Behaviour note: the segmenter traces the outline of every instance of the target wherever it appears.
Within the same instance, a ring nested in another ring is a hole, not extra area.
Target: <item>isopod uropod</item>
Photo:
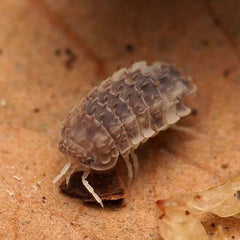
[[[109,78],[102,82],[99,87],[96,87],[90,91],[86,97],[82,99],[79,105],[73,108],[64,121],[59,144],[59,150],[68,157],[69,161],[64,167],[60,173],[54,180],[54,182],[58,181],[63,175],[67,174],[66,180],[68,183],[70,175],[78,168],[84,171],[82,178],[83,184],[101,206],[103,206],[102,202],[100,198],[86,180],[91,169],[99,171],[109,170],[115,166],[120,156],[124,159],[127,167],[129,179],[133,177],[132,165],[137,172],[138,166],[138,160],[134,151],[140,144],[145,142],[151,137],[155,136],[158,132],[166,129],[171,125],[177,122],[180,118],[189,114],[191,110],[183,104],[182,100],[184,96],[188,95],[194,92],[197,88],[191,82],[190,78],[183,78],[178,70],[171,65],[163,63],[155,63],[151,66],[147,66],[145,61],[134,63],[129,69],[123,68],[116,72]],[[133,164],[129,161],[131,156]]]

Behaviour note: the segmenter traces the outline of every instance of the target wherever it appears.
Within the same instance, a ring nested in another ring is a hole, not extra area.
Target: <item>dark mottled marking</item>
[[[129,43],[128,45],[127,43],[125,47],[126,51],[131,52],[134,50],[134,46],[133,45]]]
[[[221,24],[221,23],[220,19],[216,18],[215,17],[213,21],[215,25],[216,26],[220,26]]]
[[[61,50],[60,49],[56,49],[54,52],[54,53],[56,56],[60,56],[61,54]]]
[[[209,45],[209,41],[207,39],[203,39],[200,41],[202,45],[206,47],[207,46]]]
[[[187,209],[185,212],[186,217],[188,215],[190,215],[190,213]]]
[[[194,198],[196,200],[203,198],[199,195],[195,195]]]
[[[224,70],[223,75],[224,78],[226,78],[230,75],[230,71],[231,70],[228,69]]]
[[[46,202],[46,197],[44,196],[43,195],[42,200],[43,204],[47,203]]]
[[[212,222],[210,225],[213,229],[214,228],[216,227],[215,223]]]
[[[223,164],[220,166],[224,169],[228,168],[228,164]]]
[[[195,116],[198,114],[198,110],[196,109],[192,109],[191,113],[194,117]]]
[[[69,58],[65,61],[65,65],[68,70],[72,70],[73,68],[74,63],[77,61],[77,55],[73,52],[71,48],[66,48],[64,51],[64,52],[68,57]]]
[[[33,109],[34,113],[39,113],[40,111],[40,109],[39,108],[35,108]]]

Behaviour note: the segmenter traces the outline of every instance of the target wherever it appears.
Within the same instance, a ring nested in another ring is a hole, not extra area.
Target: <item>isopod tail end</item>
[[[185,95],[190,95],[196,92],[197,91],[197,87],[196,85],[192,83],[192,81],[191,77],[187,77],[187,78],[182,79],[182,81],[186,87],[187,91],[186,89]]]

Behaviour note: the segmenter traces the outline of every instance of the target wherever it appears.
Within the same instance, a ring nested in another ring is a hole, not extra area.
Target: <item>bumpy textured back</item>
[[[183,97],[195,91],[195,86],[191,84],[190,79],[182,77],[179,71],[172,66],[167,64],[156,63],[151,66],[147,66],[145,62],[134,63],[130,69],[125,68],[118,71],[111,77],[102,82],[100,86],[95,88],[81,101],[80,105],[74,108],[70,113],[65,121],[62,131],[63,138],[60,142],[60,150],[85,165],[97,170],[105,170],[114,166],[120,154],[125,158],[142,143],[155,135],[160,131],[166,129],[170,124],[174,124],[181,117],[190,114],[190,109],[184,106],[182,102]],[[88,161],[94,160],[94,163]]]

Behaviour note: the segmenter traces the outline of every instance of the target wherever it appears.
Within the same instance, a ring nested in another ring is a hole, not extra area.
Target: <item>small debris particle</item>
[[[208,46],[209,45],[209,41],[207,39],[203,39],[200,41],[203,46]]]
[[[230,71],[231,70],[228,69],[224,70],[223,75],[224,78],[226,78],[230,75]]]
[[[18,181],[22,181],[20,180],[23,179],[17,176],[13,176],[13,180],[14,179]]]
[[[3,107],[4,107],[8,104],[7,103],[6,99],[1,99],[0,101],[0,105]]]
[[[201,199],[201,196],[199,195],[195,195],[194,198],[196,200]]]
[[[24,220],[26,221],[22,221],[21,224],[23,225],[30,224],[32,222],[29,220]]]
[[[211,223],[210,225],[213,229],[214,228],[216,227],[215,223]]]
[[[68,48],[63,49],[65,50],[57,49],[55,50],[54,53],[57,57],[58,56],[62,55],[62,53],[67,55],[68,57],[69,58],[65,61],[65,65],[68,70],[71,70],[73,67],[74,62],[77,60],[77,56],[76,55],[72,50],[72,49],[68,47]]]
[[[76,55],[70,48],[66,48],[65,50],[65,54],[70,57],[68,59],[65,63],[65,65],[68,70],[71,70],[73,67],[74,62],[77,60],[77,56]]]
[[[239,189],[236,193],[237,198],[240,200],[240,192]]]
[[[44,196],[43,195],[42,200],[43,204],[47,203],[46,202],[46,197]]]
[[[229,230],[229,227],[227,226],[224,227],[225,230]]]
[[[51,99],[53,99],[57,96],[55,94],[51,94],[50,98],[51,96]]]
[[[41,182],[39,181],[38,180],[36,184],[39,189],[41,186]]]
[[[73,226],[75,224],[72,222],[69,223]]]
[[[6,192],[11,196],[14,196],[14,192],[7,189],[6,188]]]
[[[188,215],[190,215],[190,213],[187,209],[185,212],[186,217]]]
[[[85,236],[83,240],[91,240],[89,237]]]
[[[40,109],[38,108],[34,108],[33,112],[34,110],[34,113],[39,113],[40,111]]]
[[[66,48],[65,51],[66,54],[70,56],[72,56],[72,54],[73,54],[71,49],[70,48]]]
[[[218,26],[222,23],[221,22],[219,19],[215,18],[214,20],[214,24],[217,26]]]
[[[232,239],[235,239],[235,236],[231,236]]]
[[[164,205],[164,200],[158,200],[156,203],[160,211],[160,212],[164,213],[165,212]]]
[[[36,186],[32,186],[32,190],[33,188],[36,192],[38,189]],[[29,195],[29,197],[30,197],[30,196]]]
[[[108,201],[108,203],[113,205],[115,201],[115,205],[120,205],[125,196],[125,191],[123,182],[119,175],[116,171],[112,171],[104,174],[90,174],[88,178],[89,183],[93,186],[95,190],[99,195],[104,202]],[[71,175],[70,180],[68,186],[66,185],[66,181],[65,181],[61,184],[60,189],[65,193],[71,196],[79,198],[86,202],[95,202],[95,200],[92,196],[92,195],[88,193],[86,189],[82,184],[82,172],[75,172],[75,173]]]
[[[224,169],[228,168],[228,164],[223,164],[220,166]]]
[[[132,52],[134,50],[134,46],[131,44],[126,44],[125,49],[127,52]]]
[[[159,218],[160,220],[163,219],[164,215],[165,217],[165,213],[164,213],[160,215]]]
[[[56,56],[60,56],[61,54],[61,50],[60,49],[56,49],[54,52],[54,53]]]
[[[194,116],[196,116],[198,113],[197,109],[192,109],[191,114]]]

